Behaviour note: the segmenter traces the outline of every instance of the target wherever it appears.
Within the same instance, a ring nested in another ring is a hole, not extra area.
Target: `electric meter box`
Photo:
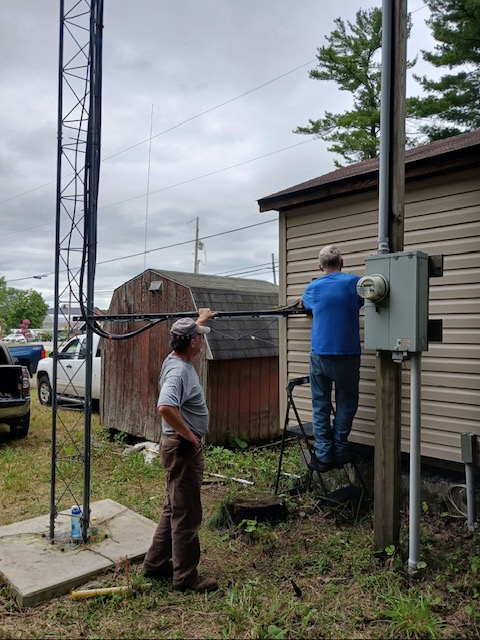
[[[361,280],[357,289],[362,296],[361,282],[365,282],[365,324],[364,343],[366,348],[378,350],[410,352],[426,351],[428,347],[427,331],[428,321],[428,295],[429,287],[428,264],[428,255],[419,251],[405,251],[389,254],[381,254],[368,257],[365,263],[365,277]],[[380,279],[371,276],[381,276],[387,284],[388,294],[376,302],[372,301],[372,288]]]

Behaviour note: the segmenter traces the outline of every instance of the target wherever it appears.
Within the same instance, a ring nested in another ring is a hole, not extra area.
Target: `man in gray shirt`
[[[162,419],[162,437],[160,451],[163,464],[167,472],[166,496],[161,516],[150,547],[144,561],[144,574],[151,579],[173,578],[174,588],[183,591],[189,589],[199,592],[211,591],[219,587],[214,579],[199,575],[197,568],[200,557],[199,531],[202,517],[201,493],[204,465],[202,438],[208,431],[208,410],[203,389],[192,361],[204,346],[204,335],[210,332],[210,328],[203,324],[216,315],[209,309],[199,309],[199,316],[196,322],[189,318],[182,318],[173,324],[170,331],[172,351],[164,361],[160,375],[160,391],[157,407]]]

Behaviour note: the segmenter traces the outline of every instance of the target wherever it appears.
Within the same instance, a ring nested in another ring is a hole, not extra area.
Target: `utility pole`
[[[277,284],[276,277],[275,260],[274,253],[271,254],[272,263],[273,281],[273,282],[275,285]]]
[[[405,107],[406,73],[407,11],[407,0],[382,0],[382,72],[380,140],[379,207],[379,222],[378,253],[402,252],[404,245],[405,157]],[[376,550],[383,550],[389,545],[398,545],[400,528],[400,467],[401,445],[401,366],[392,360],[392,352],[378,350],[376,358],[376,405],[374,495],[374,545]]]
[[[196,228],[195,239],[194,260],[194,273],[197,274],[198,272],[198,259],[199,237],[199,218],[197,215],[196,220]]]

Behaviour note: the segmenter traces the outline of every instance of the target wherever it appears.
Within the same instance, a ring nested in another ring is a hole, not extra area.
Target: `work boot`
[[[198,575],[194,582],[186,585],[182,585],[174,586],[175,589],[181,591],[191,590],[197,592],[209,592],[218,589],[218,583],[214,579],[204,576]]]
[[[159,580],[167,580],[173,578],[173,568],[171,562],[163,565],[161,569],[145,569],[144,567],[143,573],[144,577],[148,579]]]
[[[314,460],[313,455],[311,460],[308,464],[308,468],[311,470],[320,472],[321,473],[325,473],[331,470],[337,468],[334,462],[330,461],[326,462],[315,458]]]
[[[337,459],[335,460],[335,464],[336,468],[341,469],[347,464],[349,464],[353,461],[353,457],[352,456],[348,456],[343,458]]]

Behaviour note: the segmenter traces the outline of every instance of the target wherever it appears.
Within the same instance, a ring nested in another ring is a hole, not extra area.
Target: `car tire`
[[[46,406],[51,406],[52,402],[52,389],[48,379],[48,377],[42,376],[37,382],[37,391],[40,403]]]
[[[18,422],[10,425],[10,433],[12,437],[18,438],[22,438],[26,437],[29,431],[30,423],[30,411]]]

